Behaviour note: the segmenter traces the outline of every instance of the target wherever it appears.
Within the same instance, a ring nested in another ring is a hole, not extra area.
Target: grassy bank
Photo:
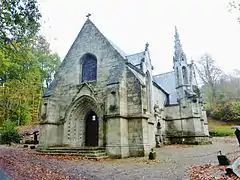
[[[231,128],[231,127],[237,125],[233,123],[227,123],[211,119],[209,121],[208,119],[209,127],[209,132],[211,136],[233,136],[235,135],[234,132],[236,130],[232,129]]]

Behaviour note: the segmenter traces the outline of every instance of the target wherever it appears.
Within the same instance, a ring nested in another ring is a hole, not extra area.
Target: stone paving
[[[133,158],[113,160],[94,161],[86,160],[74,161],[66,160],[62,160],[48,159],[44,157],[38,158],[32,157],[28,161],[34,162],[43,166],[48,167],[54,166],[62,169],[70,175],[71,179],[79,179],[79,175],[81,175],[82,179],[99,180],[142,180],[146,179],[157,180],[183,180],[187,179],[188,169],[191,165],[200,164],[213,163],[218,164],[217,156],[217,152],[221,150],[223,154],[227,154],[227,157],[231,158],[236,157],[240,155],[240,148],[237,143],[235,137],[227,137],[225,138],[214,138],[212,145],[187,146],[185,145],[172,145],[163,147],[157,149],[157,156],[158,160],[154,161],[148,161],[147,157],[143,158]]]

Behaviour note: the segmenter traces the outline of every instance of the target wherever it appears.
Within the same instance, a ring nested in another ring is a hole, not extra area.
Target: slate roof
[[[143,74],[140,74],[142,73],[137,71],[140,69],[140,65],[142,61],[145,57],[145,51],[130,55],[128,55],[117,46],[110,40],[105,37],[92,22],[88,19],[85,23],[90,23],[100,32],[117,52],[121,55],[123,59],[127,59],[127,60],[129,64],[128,65],[130,69],[140,81],[142,83],[145,81],[141,78],[143,78]],[[153,82],[157,84],[161,90],[165,91],[164,92],[169,94],[170,104],[177,104],[177,95],[175,87],[175,79],[174,72],[168,72],[170,73],[165,73],[154,76],[153,77]],[[123,73],[125,65],[125,61],[119,61],[119,63],[112,66],[110,70],[108,79],[107,83],[109,84],[113,84],[118,83]],[[57,84],[55,79],[54,79],[49,86],[49,87],[45,93],[44,92],[44,97],[46,97],[51,96],[51,92],[52,90],[56,85]]]
[[[140,66],[138,65],[141,64],[142,58],[143,60],[145,56],[144,51],[142,52],[130,55],[127,55],[126,57],[128,61],[129,62],[134,65],[136,66]]]
[[[51,96],[51,92],[52,90],[56,85],[56,80],[54,79],[50,84],[48,88],[44,93],[43,97],[47,97]]]
[[[115,44],[110,40],[106,38],[115,50],[125,59],[127,55],[123,50],[122,50]]]
[[[175,78],[174,71],[170,71],[172,72],[169,72],[153,76],[153,81],[165,90],[169,95],[170,104],[178,104],[177,99],[177,93],[175,87]]]

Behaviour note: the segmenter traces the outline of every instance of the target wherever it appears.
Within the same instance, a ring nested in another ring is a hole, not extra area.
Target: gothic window
[[[92,54],[86,53],[88,54],[85,54],[82,58],[82,82],[88,81],[92,81],[96,80],[97,76],[97,58]]]
[[[147,108],[150,113],[151,111],[151,80],[149,72],[147,72],[146,75],[146,87],[147,101]]]
[[[183,84],[188,84],[188,79],[187,70],[185,66],[183,66],[182,69],[183,80]]]

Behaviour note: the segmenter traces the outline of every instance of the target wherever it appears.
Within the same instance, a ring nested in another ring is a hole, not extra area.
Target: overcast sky
[[[237,21],[236,16],[238,14],[228,12],[228,0],[135,0],[44,0],[39,0],[40,4],[40,9],[43,16],[43,21],[42,32],[46,37],[50,43],[51,49],[59,54],[62,61],[86,19],[88,13],[93,14],[90,18],[103,34],[110,39],[121,49],[128,54],[136,53],[144,50],[145,43],[149,42],[150,53],[155,74],[172,71],[172,61],[174,41],[174,26],[177,26],[183,48],[190,62],[191,58],[196,61],[202,54],[206,52],[212,55],[222,69],[229,72],[233,69],[240,69],[240,52],[239,48],[240,38],[240,26]]]

